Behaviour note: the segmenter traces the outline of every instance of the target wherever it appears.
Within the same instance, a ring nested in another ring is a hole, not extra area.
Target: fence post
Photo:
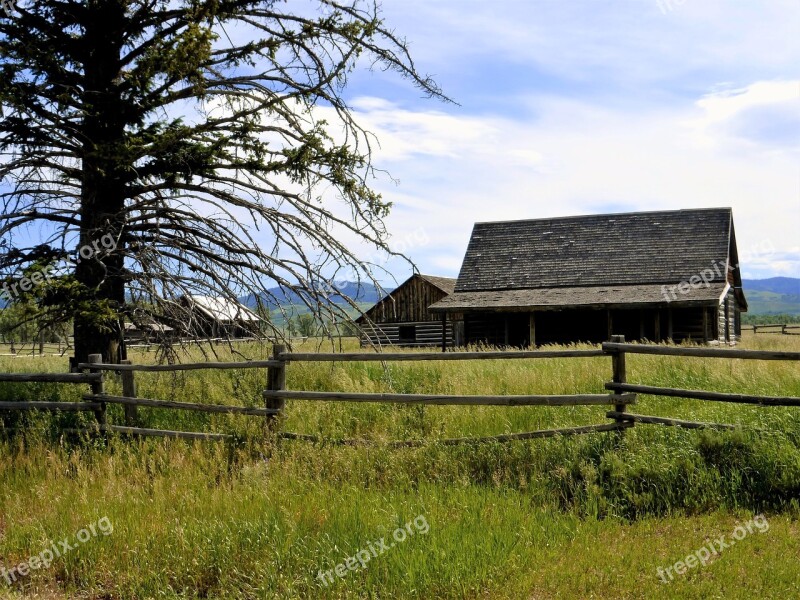
[[[614,350],[612,354],[612,381],[615,383],[626,383],[626,359],[625,352],[621,350]],[[611,342],[616,343],[625,343],[625,335],[611,335]],[[627,404],[615,404],[615,411],[622,413],[627,411]],[[625,419],[616,416],[617,423],[625,422]],[[614,390],[614,393],[619,394],[619,390]]]
[[[121,375],[123,392],[123,396],[133,398],[137,398],[137,392],[135,378],[135,372],[131,370],[122,370]],[[138,421],[138,406],[125,404],[124,407],[125,425],[130,426],[136,426]],[[132,364],[131,360],[120,360],[120,364],[127,365]]]
[[[286,361],[279,356],[286,351],[284,344],[275,344],[273,347],[273,354],[272,359],[280,362],[280,366],[268,367],[267,372],[267,389],[271,391],[280,391],[286,389]],[[267,398],[265,408],[283,410],[285,403],[285,399]],[[277,424],[277,415],[267,415],[267,425],[269,429],[273,429]]]
[[[95,412],[96,419],[101,428],[106,425],[106,406],[105,402],[100,402],[100,407]],[[93,395],[100,395],[104,394],[104,383],[101,377],[100,381],[94,382],[91,383],[91,390]],[[90,354],[88,357],[88,363],[102,363],[102,354]],[[101,370],[89,368],[91,373],[99,373],[103,375]],[[97,402],[97,399],[92,400]]]

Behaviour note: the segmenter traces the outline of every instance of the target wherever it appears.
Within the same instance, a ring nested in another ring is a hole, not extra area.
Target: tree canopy
[[[325,302],[343,268],[369,279],[371,266],[358,261],[353,242],[366,242],[390,253],[384,221],[390,207],[372,188],[371,137],[357,122],[343,92],[353,69],[367,67],[395,71],[429,96],[446,100],[436,83],[418,72],[404,41],[381,21],[378,5],[358,0],[284,3],[274,0],[27,0],[8,15],[0,14],[0,171],[3,214],[0,218],[0,270],[12,279],[33,266],[69,260],[59,277],[40,282],[47,290],[37,295],[41,311],[74,315],[76,356],[79,360],[96,351],[116,361],[123,319],[136,319],[141,306],[169,315],[184,310],[180,296],[200,293],[234,298],[249,292],[264,300],[267,289],[276,284],[299,292],[315,312],[344,310],[341,304]],[[98,245],[104,235],[115,243]]]

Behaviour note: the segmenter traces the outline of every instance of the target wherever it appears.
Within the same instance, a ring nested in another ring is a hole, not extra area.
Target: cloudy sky
[[[458,106],[427,99],[393,74],[358,72],[346,92],[360,120],[381,141],[374,160],[397,180],[380,180],[376,186],[395,205],[388,222],[396,246],[408,253],[423,273],[456,276],[474,222],[599,213],[732,206],[745,277],[800,276],[800,1],[719,2],[710,0],[383,0],[384,20],[407,38],[419,70],[431,74]],[[407,264],[389,265],[399,281],[412,272]]]

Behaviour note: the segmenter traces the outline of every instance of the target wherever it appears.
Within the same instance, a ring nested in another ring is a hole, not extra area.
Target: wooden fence
[[[760,324],[756,325],[743,325],[742,330],[752,330],[754,334],[762,333],[762,334],[766,333],[790,335],[800,335],[800,324]]]
[[[613,341],[603,344],[601,349],[426,353],[290,353],[281,345],[274,345],[272,360],[261,361],[165,365],[102,364],[100,355],[92,355],[88,363],[75,366],[82,372],[58,374],[0,374],[0,381],[15,382],[42,381],[87,385],[92,389],[83,396],[83,402],[0,402],[0,410],[58,410],[94,412],[97,423],[94,428],[72,431],[128,434],[146,436],[223,440],[232,436],[215,433],[158,430],[137,427],[137,407],[246,415],[264,417],[266,426],[282,438],[321,441],[317,436],[277,431],[286,400],[349,402],[375,402],[426,405],[491,406],[587,406],[606,405],[613,409],[605,413],[610,422],[574,427],[532,431],[476,438],[454,438],[435,441],[444,445],[492,441],[499,442],[610,431],[622,432],[638,423],[694,428],[733,429],[735,425],[697,422],[631,413],[627,408],[636,403],[637,395],[643,394],[766,406],[800,406],[799,397],[771,397],[651,386],[627,382],[626,358],[628,354],[755,360],[799,361],[800,352],[781,352],[627,344],[622,336],[614,336]],[[535,395],[458,395],[334,392],[290,390],[286,386],[286,371],[291,362],[416,361],[581,358],[602,356],[611,357],[611,380],[605,384],[607,394]],[[149,372],[207,369],[239,369],[244,368],[267,369],[267,388],[263,393],[265,408],[179,402],[137,397],[134,375],[136,371]],[[105,392],[104,373],[111,371],[121,373],[123,393],[120,397]],[[125,406],[125,426],[107,423],[106,407],[109,403]],[[427,442],[420,440],[405,440],[388,443],[395,447],[417,446]],[[364,440],[325,440],[338,444],[355,445],[371,443]]]

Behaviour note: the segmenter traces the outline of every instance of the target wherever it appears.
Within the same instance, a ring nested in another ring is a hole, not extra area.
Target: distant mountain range
[[[743,280],[743,290],[749,306],[748,315],[768,314],[786,314],[800,316],[800,279],[787,277],[774,277],[760,280]]]
[[[374,284],[363,282],[347,282],[338,285],[339,294],[329,294],[330,301],[335,304],[346,304],[345,296],[357,302],[371,305],[377,302],[382,296]],[[288,305],[304,305],[303,297],[294,291],[276,287],[268,289],[268,294],[260,296],[262,304],[272,309]],[[259,295],[250,294],[239,299],[247,308],[257,308]],[[385,294],[391,290],[384,290]]]
[[[778,277],[764,279],[743,279],[744,292],[749,304],[749,314],[787,314],[800,316],[800,278]],[[362,307],[368,307],[378,301],[381,295],[373,284],[349,282],[341,287],[341,291],[353,299]],[[277,302],[273,301],[268,304],[274,309],[279,304],[284,306],[291,305],[296,308],[298,312],[304,312],[304,306],[300,296],[292,292],[286,292],[278,288],[268,290],[274,295]],[[256,306],[256,298],[253,294],[242,299],[244,304],[250,307]],[[341,304],[345,301],[340,297],[332,296],[332,302]],[[385,293],[392,291],[388,288]]]
[[[782,277],[775,277],[766,279],[743,279],[743,286],[745,293],[752,291],[763,291],[789,295],[800,296],[800,278]]]
[[[260,296],[262,305],[269,309],[271,322],[278,327],[285,326],[287,316],[296,316],[310,312],[300,293],[278,287],[267,289],[268,294],[250,294],[239,299],[247,307],[253,309],[258,308]],[[349,304],[344,298],[345,296],[356,302],[361,311],[365,311],[377,302],[385,294],[392,290],[385,288],[381,294],[375,285],[364,282],[346,282],[338,284],[338,294],[328,294],[331,303],[340,306]],[[359,311],[348,305],[344,310],[354,318],[359,315]]]
[[[763,279],[743,279],[744,293],[749,303],[749,315],[770,314],[787,314],[800,316],[800,278],[780,277]],[[362,309],[368,308],[379,300],[382,295],[373,284],[364,282],[348,282],[340,286],[341,293],[355,300]],[[275,297],[265,303],[272,310],[276,312],[280,305],[289,312],[302,313],[307,311],[301,297],[297,293],[276,287],[268,291]],[[257,305],[256,295],[251,294],[239,299],[244,305],[254,309]],[[331,301],[337,304],[345,304],[343,297],[333,295]],[[5,301],[0,298],[0,307],[5,306]],[[392,289],[386,288],[383,293],[388,293]]]

